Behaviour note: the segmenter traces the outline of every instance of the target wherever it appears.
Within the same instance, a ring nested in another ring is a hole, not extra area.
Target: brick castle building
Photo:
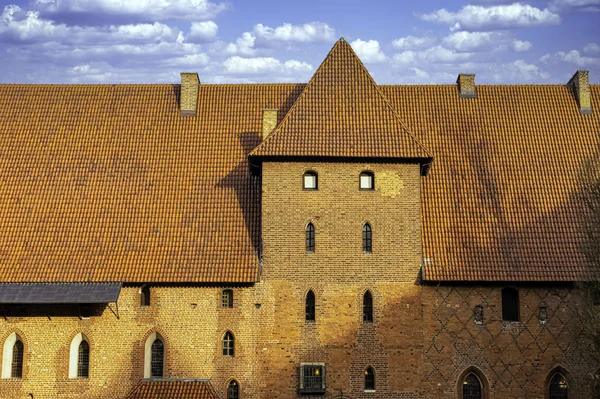
[[[459,75],[457,85],[377,85],[346,41],[340,39],[307,84],[201,84],[195,73],[182,73],[181,85],[0,85],[0,347],[2,351],[0,398],[196,398],[249,399],[314,397],[368,399],[465,398],[593,398],[595,367],[579,329],[580,292],[575,285],[587,268],[582,251],[582,206],[577,202],[578,176],[600,148],[600,86],[589,85],[587,71],[578,71],[567,85],[475,85],[474,75]]]

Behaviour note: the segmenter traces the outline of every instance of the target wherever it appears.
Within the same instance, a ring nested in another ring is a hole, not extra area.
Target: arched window
[[[374,371],[372,367],[368,367],[365,371],[365,391],[371,391],[375,390],[375,378]]]
[[[233,380],[228,383],[227,390],[227,399],[239,399],[239,384],[234,380]]]
[[[313,224],[309,222],[306,228],[306,252],[315,252],[315,229]]]
[[[312,171],[308,171],[304,173],[303,178],[303,189],[308,190],[317,190],[318,188],[318,176],[316,172]]]
[[[504,321],[519,321],[519,293],[518,289],[510,287],[502,288],[502,317]]]
[[[359,180],[359,186],[360,190],[374,190],[374,174],[371,172],[367,171],[363,171],[360,175]]]
[[[372,251],[372,231],[371,227],[369,223],[365,223],[363,227],[363,252],[367,253],[371,253]]]
[[[155,331],[147,339],[145,345],[144,368],[144,378],[162,378],[164,373],[165,345],[163,337]]]
[[[90,349],[88,341],[83,340],[79,345],[78,349],[77,378],[89,378],[89,361]]]
[[[229,331],[227,331],[224,336],[223,339],[223,345],[222,352],[223,356],[228,356],[233,357],[234,355],[234,338],[233,334]]]
[[[143,306],[150,306],[150,288],[148,285],[144,285],[140,290],[140,305]]]
[[[364,295],[363,300],[363,321],[366,322],[373,322],[373,298],[371,293],[367,290]]]
[[[462,399],[482,399],[482,385],[478,377],[473,373],[469,373],[466,377],[463,382],[462,389]]]
[[[222,307],[225,308],[233,308],[233,290],[229,289],[226,289],[222,291]]]
[[[2,371],[1,375],[3,379],[10,378],[22,378],[24,351],[24,346],[20,336],[13,332],[6,340],[3,347]]]
[[[71,342],[70,351],[69,378],[89,378],[90,360],[90,347],[88,338],[83,333],[78,333]]]
[[[315,295],[313,291],[309,290],[306,296],[305,316],[305,320],[308,321],[315,321],[316,317],[315,312]]]
[[[549,399],[568,399],[568,391],[569,389],[567,380],[559,371],[553,374],[550,380],[548,388],[549,392]]]

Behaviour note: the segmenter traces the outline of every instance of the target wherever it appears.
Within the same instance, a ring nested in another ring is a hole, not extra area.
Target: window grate
[[[315,252],[315,229],[313,224],[309,223],[306,228],[306,252]]]
[[[372,231],[371,227],[368,223],[363,226],[363,252],[367,253],[371,253],[372,251]]]
[[[568,399],[568,384],[566,379],[560,373],[556,373],[552,378],[550,382],[549,389],[549,399]]]
[[[21,341],[17,340],[13,346],[12,359],[11,378],[22,378],[23,359],[24,351],[24,347]]]
[[[82,378],[89,378],[89,350],[90,350],[88,341],[82,340],[79,345],[78,352],[77,375],[77,377]]]
[[[309,291],[306,296],[305,317],[306,321],[315,321],[316,317],[315,304],[315,295],[312,290],[309,290]]]
[[[229,356],[233,357],[234,355],[234,338],[231,332],[228,331],[224,336],[223,341],[223,351],[222,349],[223,356]]]
[[[317,393],[324,392],[325,388],[324,383],[324,367],[321,365],[304,365],[302,369],[303,373],[302,378],[302,384],[301,391],[305,393]]]
[[[482,391],[481,384],[478,378],[473,374],[469,374],[463,382],[463,389],[462,387],[463,392],[462,399],[482,399]]]
[[[159,378],[163,377],[164,357],[164,344],[161,340],[157,338],[153,343],[151,349],[151,378]]]

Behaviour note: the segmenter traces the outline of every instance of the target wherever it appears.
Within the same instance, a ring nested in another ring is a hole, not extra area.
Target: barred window
[[[300,367],[300,393],[325,393],[326,389],[325,376],[325,365],[321,363],[303,363]]]
[[[519,293],[518,289],[510,287],[502,288],[502,317],[504,321],[519,321]]]
[[[306,228],[306,252],[315,252],[315,229],[313,224],[309,222]]]
[[[77,378],[89,378],[89,363],[90,349],[89,344],[86,340],[82,340],[79,345],[78,351],[77,374]]]
[[[568,383],[566,379],[562,374],[557,372],[553,376],[550,381],[549,388],[549,399],[568,399]]]
[[[156,338],[152,345],[151,350],[151,369],[150,378],[159,378],[163,377],[164,359],[164,343],[160,338]]]
[[[373,301],[372,294],[367,290],[364,295],[363,300],[363,321],[366,322],[373,322]]]
[[[239,385],[236,380],[231,380],[233,381],[230,381],[227,387],[227,399],[239,399]]]
[[[228,356],[233,357],[234,355],[234,339],[233,334],[229,331],[227,331],[224,336],[223,339],[223,347],[222,352],[223,356]]]
[[[462,399],[482,399],[482,388],[481,383],[475,374],[472,373],[468,374],[463,382],[462,390],[463,394],[462,395]]]
[[[374,371],[372,367],[368,367],[365,371],[365,390],[375,390],[375,378]]]
[[[229,289],[226,289],[222,291],[222,307],[225,308],[233,308],[233,290]]]
[[[24,352],[24,348],[23,344],[20,340],[16,340],[13,346],[11,374],[11,378],[22,378],[23,360]]]
[[[316,317],[315,312],[315,295],[313,291],[309,290],[306,296],[305,316],[305,320],[308,321],[315,321]]]
[[[150,288],[148,285],[144,285],[141,289],[140,294],[140,305],[143,306],[150,306]]]
[[[303,178],[303,189],[308,190],[317,190],[318,188],[318,177],[317,173],[312,171],[309,171],[304,173]]]
[[[360,175],[359,180],[359,186],[360,190],[374,190],[374,174],[371,172],[367,171],[363,171]]]
[[[370,224],[366,223],[363,227],[363,252],[367,253],[371,253],[372,251],[372,230]]]

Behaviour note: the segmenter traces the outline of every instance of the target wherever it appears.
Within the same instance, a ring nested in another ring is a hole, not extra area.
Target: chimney
[[[459,92],[459,98],[476,98],[475,74],[459,74],[457,81],[458,88]]]
[[[264,141],[267,137],[275,128],[277,124],[277,119],[278,109],[265,108],[263,111],[263,132],[262,137]]]
[[[181,75],[180,108],[180,116],[196,116],[197,108],[199,84],[200,84],[198,74],[190,72],[182,72]]]
[[[579,105],[580,113],[583,114],[592,114],[591,102],[591,98],[588,75],[589,75],[589,71],[585,70],[578,70],[569,81],[567,85],[571,85],[574,89],[576,98]]]

